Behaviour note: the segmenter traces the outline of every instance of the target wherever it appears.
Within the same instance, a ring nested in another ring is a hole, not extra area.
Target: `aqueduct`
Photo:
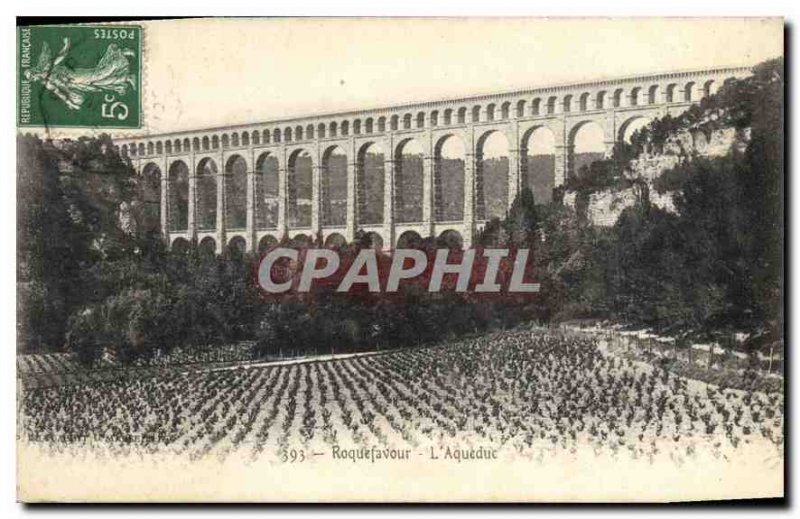
[[[115,145],[145,179],[145,202],[153,205],[154,225],[173,248],[186,246],[193,241],[219,252],[227,245],[250,251],[262,250],[286,236],[295,241],[321,236],[325,243],[349,243],[362,229],[376,246],[389,248],[428,236],[452,239],[469,246],[477,229],[493,217],[502,217],[520,189],[530,186],[537,201],[549,201],[552,191],[584,164],[612,151],[615,142],[629,138],[632,132],[656,117],[679,113],[716,91],[723,82],[751,74],[751,67],[740,67],[673,72],[543,87],[528,90],[484,95],[185,132],[115,139]]]

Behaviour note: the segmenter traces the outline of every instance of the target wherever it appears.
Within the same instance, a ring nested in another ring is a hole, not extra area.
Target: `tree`
[[[83,138],[76,141],[63,141],[57,145],[30,135],[17,138],[18,153],[17,174],[18,185],[17,274],[19,287],[19,345],[22,350],[37,349],[59,349],[63,346],[69,315],[84,305],[97,288],[90,273],[97,263],[108,258],[116,258],[135,248],[134,240],[121,228],[118,211],[121,203],[129,198],[133,169],[119,158],[107,136],[94,139]]]
[[[505,219],[502,226],[508,237],[508,245],[518,248],[525,248],[532,247],[538,240],[539,220],[533,194],[531,190],[526,186],[518,195],[513,202]]]

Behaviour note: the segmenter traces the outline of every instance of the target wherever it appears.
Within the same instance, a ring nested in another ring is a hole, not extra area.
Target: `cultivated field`
[[[332,447],[425,447],[429,445],[494,446],[535,458],[588,446],[598,453],[640,458],[666,455],[680,461],[703,451],[718,456],[735,456],[736,450],[749,444],[768,445],[781,458],[783,451],[783,395],[726,390],[682,378],[649,365],[608,354],[594,339],[575,335],[516,330],[463,340],[447,345],[338,359],[269,366],[242,365],[200,370],[166,370],[115,380],[101,380],[39,388],[24,388],[20,404],[20,434],[24,440],[59,450],[88,446],[122,452],[167,452],[198,458],[208,456],[224,458],[234,453],[254,459],[327,451]]]

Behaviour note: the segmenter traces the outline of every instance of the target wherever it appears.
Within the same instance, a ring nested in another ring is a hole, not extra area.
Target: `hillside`
[[[761,348],[780,340],[782,324],[783,264],[783,60],[774,60],[755,67],[753,76],[730,82],[679,116],[657,119],[634,134],[630,144],[617,145],[611,158],[584,167],[559,190],[564,205],[539,209],[537,218],[543,241],[539,251],[540,271],[548,291],[544,305],[555,319],[596,317],[651,327],[670,334],[687,333],[695,335],[744,333],[746,347]]]

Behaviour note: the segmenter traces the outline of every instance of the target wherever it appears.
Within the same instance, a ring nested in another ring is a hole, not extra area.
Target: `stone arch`
[[[228,135],[227,134],[223,134],[221,140],[223,150],[224,149],[226,149],[230,147],[230,139]]]
[[[501,105],[501,114],[500,116],[501,120],[508,120],[510,117],[510,109],[511,103],[507,101]]]
[[[310,140],[312,140],[315,138],[314,125],[309,123],[306,127],[306,138]]]
[[[416,118],[416,127],[417,129],[421,129],[425,127],[425,113],[421,111],[417,113]]]
[[[342,121],[340,127],[340,131],[342,136],[348,136],[349,134],[349,121],[345,120],[346,121]]]
[[[140,156],[145,154],[145,144],[143,143],[139,143],[138,148],[138,155],[140,155]]]
[[[482,121],[480,117],[481,113],[481,106],[479,105],[475,105],[472,107],[471,114],[471,122],[474,123]]]
[[[172,141],[168,140],[166,140],[164,146],[164,150],[166,154],[171,154],[172,152]]]
[[[396,149],[394,158],[395,162],[394,189],[394,214],[397,223],[421,222],[423,218],[423,209],[422,205],[424,186],[424,150],[422,146],[417,140],[410,138],[400,142]]]
[[[439,111],[437,110],[432,110],[429,115],[430,119],[430,125],[431,127],[435,127],[439,126]]]
[[[244,229],[247,224],[247,181],[248,165],[246,160],[240,155],[234,154],[226,161],[224,181],[225,211],[225,228],[230,229]]]
[[[386,153],[380,144],[373,142],[362,145],[358,152],[356,167],[356,224],[382,224],[384,216],[384,190]]]
[[[269,144],[271,141],[271,134],[270,130],[266,129],[265,128],[262,132],[262,143],[265,144]]]
[[[312,176],[313,162],[310,153],[302,148],[293,151],[289,157],[287,171],[287,221],[289,227],[310,227],[312,212]]]
[[[412,121],[412,116],[410,113],[406,113],[403,117],[403,129],[406,130],[411,129]]]
[[[396,248],[400,249],[403,248],[417,248],[422,246],[424,241],[421,235],[415,231],[410,230],[402,233],[397,239],[397,244]]]
[[[325,239],[324,246],[327,248],[341,248],[347,246],[347,240],[342,234],[333,232]]]
[[[197,226],[199,230],[215,230],[217,223],[217,176],[218,172],[216,163],[211,157],[205,157],[198,163],[196,171],[196,180],[197,202],[196,210]]]
[[[258,252],[263,253],[275,246],[279,243],[277,239],[273,236],[268,234],[261,237],[258,243]]]
[[[209,136],[203,136],[202,141],[202,151],[209,151],[210,147],[210,141],[208,137]]]
[[[160,214],[161,212],[161,181],[162,173],[160,168],[157,164],[150,162],[143,167],[141,175],[138,182],[138,198],[141,205],[138,212],[138,224],[139,230],[145,233],[158,233],[161,228]]]
[[[690,102],[694,101],[694,94],[693,89],[694,91],[695,81],[690,81],[685,84],[683,91],[684,93],[683,102]]]
[[[537,98],[532,99],[531,106],[531,115],[533,116],[537,116],[541,114],[541,102],[542,102],[541,98]]]
[[[475,215],[477,220],[486,220],[505,217],[509,203],[509,140],[502,131],[491,130],[480,136],[477,141],[475,160]]]
[[[591,120],[586,120],[577,123],[570,130],[568,138],[568,156],[566,177],[568,178],[580,173],[584,166],[589,167],[595,161],[602,160],[605,156],[605,136],[604,131],[601,125],[595,121]]]
[[[520,118],[524,117],[525,113],[525,110],[526,102],[523,98],[523,100],[519,100],[516,105],[516,118]]]
[[[556,109],[557,97],[555,96],[550,96],[547,101],[547,115],[551,115],[556,113]]]
[[[555,149],[556,141],[554,132],[548,126],[534,126],[523,135],[522,142],[523,149],[520,155],[522,160],[521,169],[522,174],[521,185],[530,189],[533,194],[536,203],[550,203],[552,199],[552,194],[555,187]]]
[[[154,143],[152,142],[148,142],[147,145],[147,155],[151,156],[154,155]]]
[[[237,235],[230,238],[227,246],[229,253],[243,254],[247,252],[247,242],[245,238]]]
[[[372,231],[365,233],[362,239],[362,243],[365,247],[372,248],[378,250],[383,250],[384,246],[384,240],[380,233],[376,231]]]
[[[453,110],[450,108],[448,108],[444,110],[443,115],[443,125],[448,126],[452,125],[452,118]]]
[[[668,103],[672,103],[676,101],[675,96],[675,92],[677,88],[677,84],[673,83],[666,86],[665,93],[665,101]]]
[[[172,242],[170,248],[171,252],[178,254],[186,254],[190,249],[190,242],[186,239],[182,237],[176,237]]]
[[[120,154],[124,157],[128,156],[128,148],[127,144],[123,144],[120,149]]]
[[[298,233],[289,239],[287,246],[294,248],[308,247],[313,244],[313,239],[308,235],[304,233]]]
[[[294,130],[294,134],[295,138],[296,141],[300,141],[304,140],[303,129],[302,125],[297,125]]]
[[[707,97],[716,93],[717,89],[716,86],[716,82],[712,79],[708,79],[703,85],[703,97]]]
[[[582,112],[586,112],[588,109],[589,98],[590,94],[587,92],[585,92],[580,95],[579,100],[579,111]]]
[[[378,118],[378,132],[382,133],[386,131],[386,116],[382,116]]]
[[[595,97],[595,109],[600,110],[605,109],[605,104],[607,92],[604,90],[600,90],[602,91],[598,91]]]
[[[624,121],[620,126],[617,138],[618,142],[630,143],[632,137],[635,132],[648,125],[650,120],[647,117],[635,115]]]
[[[249,146],[250,144],[250,134],[246,131],[242,133],[241,142],[242,146]]]
[[[213,150],[216,150],[220,148],[220,143],[219,138],[217,135],[213,135],[211,141]]]
[[[348,156],[342,147],[335,145],[327,148],[322,155],[321,186],[322,195],[321,203],[322,207],[321,224],[325,226],[338,226],[345,225],[347,220],[348,166]]]
[[[490,122],[495,120],[496,105],[495,103],[491,103],[487,105],[486,110],[486,121]]]
[[[338,131],[338,123],[335,121],[333,121],[329,123],[329,134],[330,138],[337,137]]]
[[[447,229],[441,233],[436,239],[436,246],[440,248],[447,248],[451,250],[462,250],[464,241],[460,232],[453,229]]]
[[[186,163],[180,160],[176,160],[170,165],[168,175],[168,203],[167,212],[169,219],[168,227],[172,231],[186,231],[188,227],[189,193],[189,169]]]
[[[239,147],[240,144],[239,139],[239,134],[235,132],[234,131],[231,135],[230,140],[230,145],[233,147]]]
[[[198,252],[203,256],[207,257],[211,256],[213,257],[216,253],[216,240],[210,236],[205,236],[199,243],[198,248]]]
[[[276,155],[270,152],[265,152],[260,154],[256,161],[255,174],[255,205],[254,209],[255,221],[255,228],[260,229],[275,228],[278,223],[279,197],[279,161]]]
[[[464,141],[459,137],[453,134],[444,136],[437,141],[434,150],[434,162],[433,181],[434,185],[433,216],[435,221],[462,221],[464,216],[464,190],[466,147]]]
[[[658,88],[658,85],[651,85],[648,90],[648,99],[647,101],[649,105],[652,105],[657,103]]]
[[[368,134],[372,134],[374,130],[374,121],[372,117],[368,117],[365,121],[364,125],[365,127],[365,132]]]
[[[324,123],[319,123],[317,127],[317,135],[319,139],[324,139],[326,136],[326,127]]]
[[[192,141],[192,144],[191,149],[194,151],[199,151],[200,149],[200,140],[198,137],[194,137]]]
[[[399,116],[396,114],[391,116],[390,121],[390,128],[393,132],[394,131],[398,130],[399,126]]]
[[[639,106],[640,104],[640,95],[642,88],[637,86],[637,87],[632,88],[630,94],[630,106]]]
[[[457,112],[457,123],[460,124],[465,124],[466,122],[466,118],[467,108],[465,107],[460,107]]]
[[[281,141],[281,133],[280,129],[276,128],[275,128],[272,133],[272,138],[273,142],[278,143],[282,142]]]
[[[567,113],[571,112],[572,106],[572,100],[573,96],[570,94],[564,96],[563,101],[563,113]]]
[[[261,134],[259,131],[255,130],[251,132],[251,141],[253,145],[260,145],[260,138]]]
[[[614,90],[612,98],[612,107],[617,108],[622,107],[622,100],[624,92],[623,88],[619,88]]]
[[[293,139],[293,131],[291,127],[286,127],[285,129],[284,127],[283,138],[284,142],[291,142]]]

